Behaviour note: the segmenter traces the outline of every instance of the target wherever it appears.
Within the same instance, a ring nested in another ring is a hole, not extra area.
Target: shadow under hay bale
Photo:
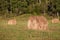
[[[29,16],[28,25],[28,29],[37,30],[47,30],[48,27],[48,23],[47,19],[43,16],[31,16],[30,18]]]

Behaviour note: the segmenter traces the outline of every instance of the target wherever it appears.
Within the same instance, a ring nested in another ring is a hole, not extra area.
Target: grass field
[[[28,17],[31,15],[26,14],[28,15],[23,14],[25,15],[18,16],[16,17],[17,21],[17,24],[15,25],[7,25],[7,20],[0,19],[0,40],[60,40],[60,23],[56,24],[52,24],[49,20],[49,31],[42,31],[32,30],[28,30],[27,27],[27,23]]]

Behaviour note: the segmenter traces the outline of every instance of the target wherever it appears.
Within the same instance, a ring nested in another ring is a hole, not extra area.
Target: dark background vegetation
[[[45,15],[46,14],[50,16],[56,17],[60,15],[60,0],[0,0],[0,16],[7,18],[17,16],[19,16],[23,14],[28,14],[37,15],[44,14]]]

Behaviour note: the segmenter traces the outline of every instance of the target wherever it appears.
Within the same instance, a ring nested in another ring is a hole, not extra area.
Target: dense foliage
[[[31,13],[32,14],[40,14],[44,13],[49,15],[52,16],[56,16],[58,11],[59,14],[60,12],[60,0],[0,0],[0,16],[8,17],[13,16],[17,16],[23,14]]]

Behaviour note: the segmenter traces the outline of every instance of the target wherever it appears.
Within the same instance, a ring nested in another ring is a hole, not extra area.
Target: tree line
[[[57,14],[60,15],[59,12],[60,14],[60,0],[0,0],[0,16],[10,17],[11,16],[16,16],[24,14],[26,14],[30,13],[34,15],[35,13],[37,15],[42,14],[46,14],[50,16],[57,16]]]

